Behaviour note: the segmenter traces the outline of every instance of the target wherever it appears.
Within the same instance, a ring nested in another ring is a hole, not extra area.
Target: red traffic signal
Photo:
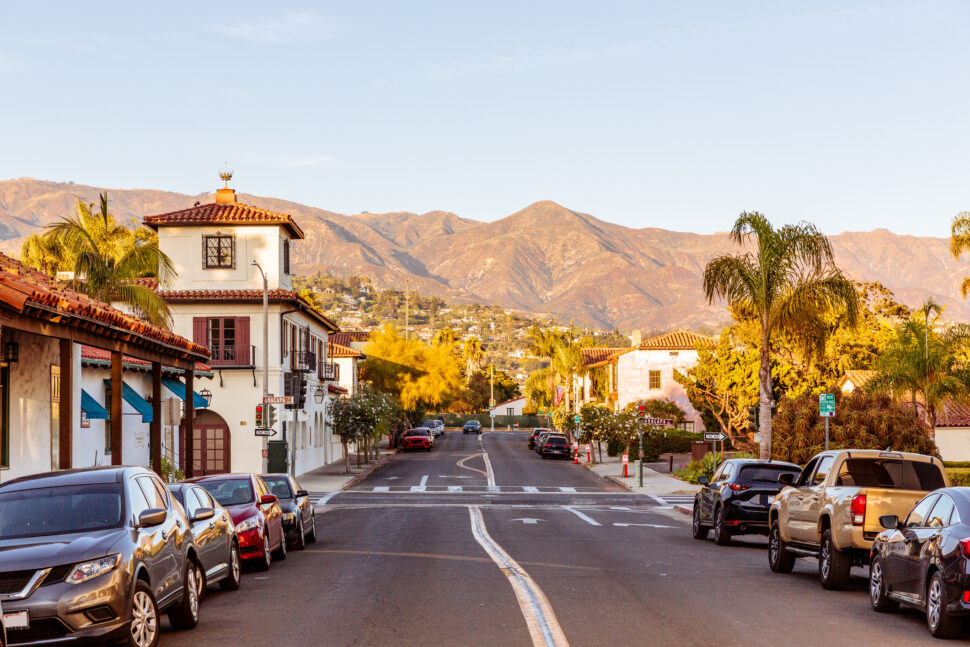
[[[266,427],[265,422],[265,410],[264,405],[260,404],[256,406],[256,428],[260,429]]]
[[[639,415],[641,418],[646,417],[646,408],[644,404],[640,404],[639,406],[638,404],[638,409]]]

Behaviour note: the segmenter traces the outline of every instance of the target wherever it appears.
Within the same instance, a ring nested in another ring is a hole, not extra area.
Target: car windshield
[[[293,494],[287,477],[283,476],[262,476],[263,480],[269,488],[271,493],[282,499],[286,499],[293,498]]]
[[[119,483],[48,487],[0,493],[0,539],[96,531],[121,526],[124,518],[123,486]]]
[[[428,436],[428,430],[424,429],[414,429],[408,430],[404,435],[410,437],[417,436]]]
[[[742,482],[753,482],[778,484],[778,476],[783,473],[790,473],[797,477],[801,470],[795,467],[780,465],[747,465],[741,467],[738,480]]]
[[[199,483],[199,485],[205,489],[223,506],[229,506],[245,504],[254,502],[254,495],[252,485],[249,479],[242,478],[240,479],[224,479]]]
[[[546,446],[552,445],[555,446],[564,446],[568,444],[565,438],[557,437],[551,437],[546,440]]]
[[[943,476],[939,467],[933,463],[907,460],[874,458],[850,458],[843,463],[835,485],[847,486],[929,491],[945,487]]]

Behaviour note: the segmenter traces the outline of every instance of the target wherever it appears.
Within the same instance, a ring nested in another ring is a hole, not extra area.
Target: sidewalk
[[[397,453],[397,449],[387,449],[388,442],[385,438],[379,444],[381,455],[380,460],[364,464],[360,468],[356,467],[356,457],[352,452],[349,459],[350,474],[346,472],[344,460],[342,459],[296,476],[298,481],[302,487],[314,495],[335,492],[352,487],[368,476],[376,469],[386,461],[387,457]]]
[[[692,484],[659,472],[644,465],[643,470],[643,485],[639,487],[635,486],[635,464],[632,460],[629,465],[629,474],[627,478],[622,477],[622,456],[609,457],[604,450],[603,457],[603,463],[594,463],[588,466],[585,461],[585,453],[581,451],[580,462],[594,473],[606,479],[612,480],[634,493],[650,495],[693,495],[701,489],[698,485]],[[594,456],[598,457],[598,453],[594,452]]]

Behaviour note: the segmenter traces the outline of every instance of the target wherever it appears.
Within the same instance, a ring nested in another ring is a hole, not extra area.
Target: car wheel
[[[692,534],[695,539],[702,540],[706,539],[710,530],[701,524],[700,513],[700,508],[695,501],[693,509]]]
[[[207,582],[202,568],[196,565],[196,581],[198,593],[198,599],[200,602],[204,599],[207,588]]]
[[[831,529],[826,529],[822,535],[818,563],[819,579],[823,587],[828,590],[837,590],[844,589],[848,582],[851,566],[851,555],[847,552],[838,550],[833,544]]]
[[[268,532],[264,533],[263,550],[263,555],[255,564],[255,569],[262,572],[269,571],[271,564],[271,555],[268,536]]]
[[[278,561],[284,561],[287,556],[287,544],[285,534],[281,528],[281,541],[279,546],[276,551],[272,552],[272,558]]]
[[[159,617],[157,603],[150,586],[145,581],[138,579],[135,583],[132,595],[131,610],[131,620],[126,644],[130,647],[156,647],[159,640]]]
[[[307,543],[311,544],[316,543],[317,538],[315,528],[315,514],[311,514],[311,518],[310,529],[307,535]]]
[[[793,569],[796,557],[791,553],[787,551],[786,544],[780,535],[780,529],[777,521],[771,523],[769,533],[768,550],[769,566],[772,571],[778,573],[790,573]]]
[[[303,530],[303,523],[302,516],[297,516],[295,525],[297,529],[297,536],[293,546],[294,550],[304,550],[306,546],[306,537]]]
[[[948,609],[949,600],[947,598],[946,588],[942,573],[936,570],[931,578],[927,588],[926,599],[926,615],[928,628],[933,636],[937,638],[950,638],[956,636],[962,628],[963,618],[951,614]]]
[[[173,628],[183,630],[192,629],[198,624],[199,614],[199,608],[198,587],[196,575],[199,569],[194,562],[189,561],[185,565],[183,592],[181,601],[168,612],[169,619]]]
[[[882,561],[877,555],[873,560],[870,566],[870,577],[869,586],[871,607],[878,612],[885,612],[898,610],[899,604],[895,601],[888,598],[888,588],[886,584],[883,569]]]
[[[228,565],[228,572],[226,577],[220,581],[220,588],[224,591],[229,591],[238,590],[241,583],[241,563],[238,546],[234,540],[231,544]]]
[[[731,542],[731,532],[726,526],[724,516],[724,507],[719,505],[715,510],[714,525],[714,542],[718,545],[729,545]]]

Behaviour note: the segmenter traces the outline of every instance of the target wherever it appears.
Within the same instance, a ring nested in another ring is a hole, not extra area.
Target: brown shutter
[[[193,317],[193,341],[197,344],[208,347],[209,343],[207,333],[207,318],[203,317]]]
[[[246,360],[246,365],[254,364],[255,359],[251,356],[250,337],[250,321],[249,317],[237,317],[235,320],[236,342],[237,349],[236,356],[237,358]]]

